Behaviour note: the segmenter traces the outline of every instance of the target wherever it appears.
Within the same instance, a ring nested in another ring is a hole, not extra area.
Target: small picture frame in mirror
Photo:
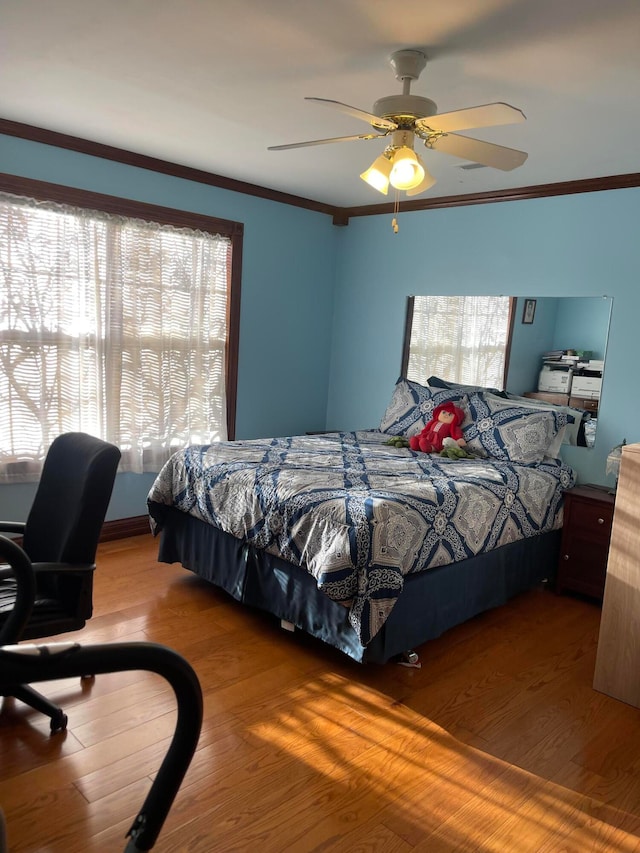
[[[532,324],[534,321],[535,312],[536,308],[536,299],[524,299],[524,305],[522,319],[522,324]]]

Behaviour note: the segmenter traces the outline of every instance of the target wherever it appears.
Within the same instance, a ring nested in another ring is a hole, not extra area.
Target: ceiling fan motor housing
[[[400,128],[411,127],[416,119],[428,117],[437,114],[437,106],[431,99],[415,95],[393,95],[379,99],[375,102],[372,110],[373,114],[396,122]]]
[[[422,50],[416,49],[400,49],[391,54],[389,61],[397,79],[403,81],[406,79],[418,79],[427,62],[427,56]]]

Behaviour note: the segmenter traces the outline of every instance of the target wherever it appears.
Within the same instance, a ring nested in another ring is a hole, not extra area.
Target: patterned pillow
[[[469,420],[465,419],[463,426],[463,433],[469,449],[481,455],[496,459],[527,464],[541,462],[554,446],[554,441],[559,431],[565,427],[571,417],[565,413],[542,409],[537,410],[515,406],[505,405],[501,399],[499,403],[481,394],[472,394],[469,398]]]
[[[410,436],[419,433],[432,418],[434,409],[440,404],[451,401],[463,409],[467,402],[467,397],[462,392],[449,389],[433,389],[415,382],[400,378],[397,382],[390,402],[380,424],[379,431],[392,435],[399,435]]]
[[[550,404],[536,399],[521,397],[510,393],[507,395],[510,405],[519,406],[525,408],[532,408],[543,409],[563,412],[569,416],[567,426],[561,438],[560,444],[574,445],[578,445],[581,428],[581,422],[589,418],[589,415],[583,410],[569,406],[560,406],[556,404]],[[550,456],[554,455],[549,451]]]
[[[430,376],[427,380],[427,384],[433,388],[446,388],[459,391],[463,393],[468,394],[475,392],[491,393],[498,396],[506,398],[507,393],[496,388],[476,385],[469,385],[452,382],[435,376]]]

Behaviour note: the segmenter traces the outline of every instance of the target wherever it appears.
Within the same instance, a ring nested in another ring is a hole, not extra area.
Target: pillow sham
[[[492,403],[494,408],[505,407],[513,407],[525,409],[532,411],[554,411],[554,406],[545,403],[541,401],[531,401],[527,398],[522,398],[523,402],[519,400],[515,402],[516,398],[511,396],[506,400],[489,395],[485,395],[485,399]],[[545,458],[550,458],[555,459],[559,458],[561,447],[563,443],[569,443],[567,436],[567,432],[570,427],[569,423],[560,427],[556,435],[552,440],[546,451]],[[558,409],[558,412],[563,412],[569,414],[567,409]],[[568,417],[568,421],[574,419]],[[535,404],[530,406],[529,402]]]
[[[525,409],[532,411],[545,411],[562,415],[566,415],[566,425],[560,424],[558,431],[548,448],[545,457],[555,459],[559,458],[562,444],[572,444],[573,432],[578,430],[581,413],[569,407],[557,406],[540,401],[527,398],[519,398],[510,395],[507,400],[489,395],[485,395],[486,399],[492,402],[494,407],[513,407]]]
[[[554,404],[532,398],[523,397],[507,392],[507,396],[508,400],[513,401],[513,405],[519,406],[525,408],[535,408],[562,412],[570,416],[561,443],[575,446],[579,445],[579,438],[582,419],[583,420],[589,419],[590,415],[583,410],[573,407]]]
[[[434,409],[441,404],[450,401],[464,409],[468,398],[460,392],[447,389],[434,389],[400,377],[396,383],[391,400],[380,423],[379,431],[392,435],[398,435],[411,436],[419,433],[432,418]]]
[[[468,401],[469,417],[463,425],[463,434],[469,448],[480,455],[496,459],[526,464],[536,463],[552,456],[556,458],[559,447],[557,438],[572,416],[562,412],[555,412],[550,409],[535,409],[516,406],[503,399],[491,399],[491,395],[476,394],[471,394]]]
[[[484,393],[491,393],[497,396],[507,398],[507,393],[496,388],[474,385],[461,384],[448,381],[435,376],[430,376],[427,381],[428,385],[435,388],[447,388],[453,390],[457,390],[463,393],[468,394],[475,392]]]

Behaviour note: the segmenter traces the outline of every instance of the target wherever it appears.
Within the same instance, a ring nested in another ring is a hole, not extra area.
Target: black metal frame
[[[125,853],[150,850],[154,845],[193,757],[201,731],[203,711],[202,691],[197,675],[187,660],[170,648],[155,643],[133,642],[81,646],[76,643],[66,643],[15,645],[0,647],[0,692],[10,693],[12,686],[81,676],[88,672],[99,674],[136,670],[143,670],[155,673],[166,679],[173,689],[177,703],[177,720],[171,743],[143,804],[127,834]],[[0,535],[0,557],[10,563],[16,576],[18,588],[15,607],[0,634],[0,641],[14,631],[19,635],[30,614],[35,586],[32,567],[26,553],[12,541]]]
[[[5,644],[50,637],[83,628],[92,614],[93,578],[98,541],[111,495],[121,454],[115,445],[82,432],[67,432],[56,437],[48,449],[34,498],[26,521],[0,521],[0,531],[21,537],[20,543],[32,566],[35,585],[31,611],[20,631],[0,630],[0,642]],[[15,684],[11,695],[49,717],[52,732],[65,730],[68,717],[62,708],[50,701],[28,684]],[[0,566],[0,627],[6,622],[17,592],[15,579],[10,569]]]

